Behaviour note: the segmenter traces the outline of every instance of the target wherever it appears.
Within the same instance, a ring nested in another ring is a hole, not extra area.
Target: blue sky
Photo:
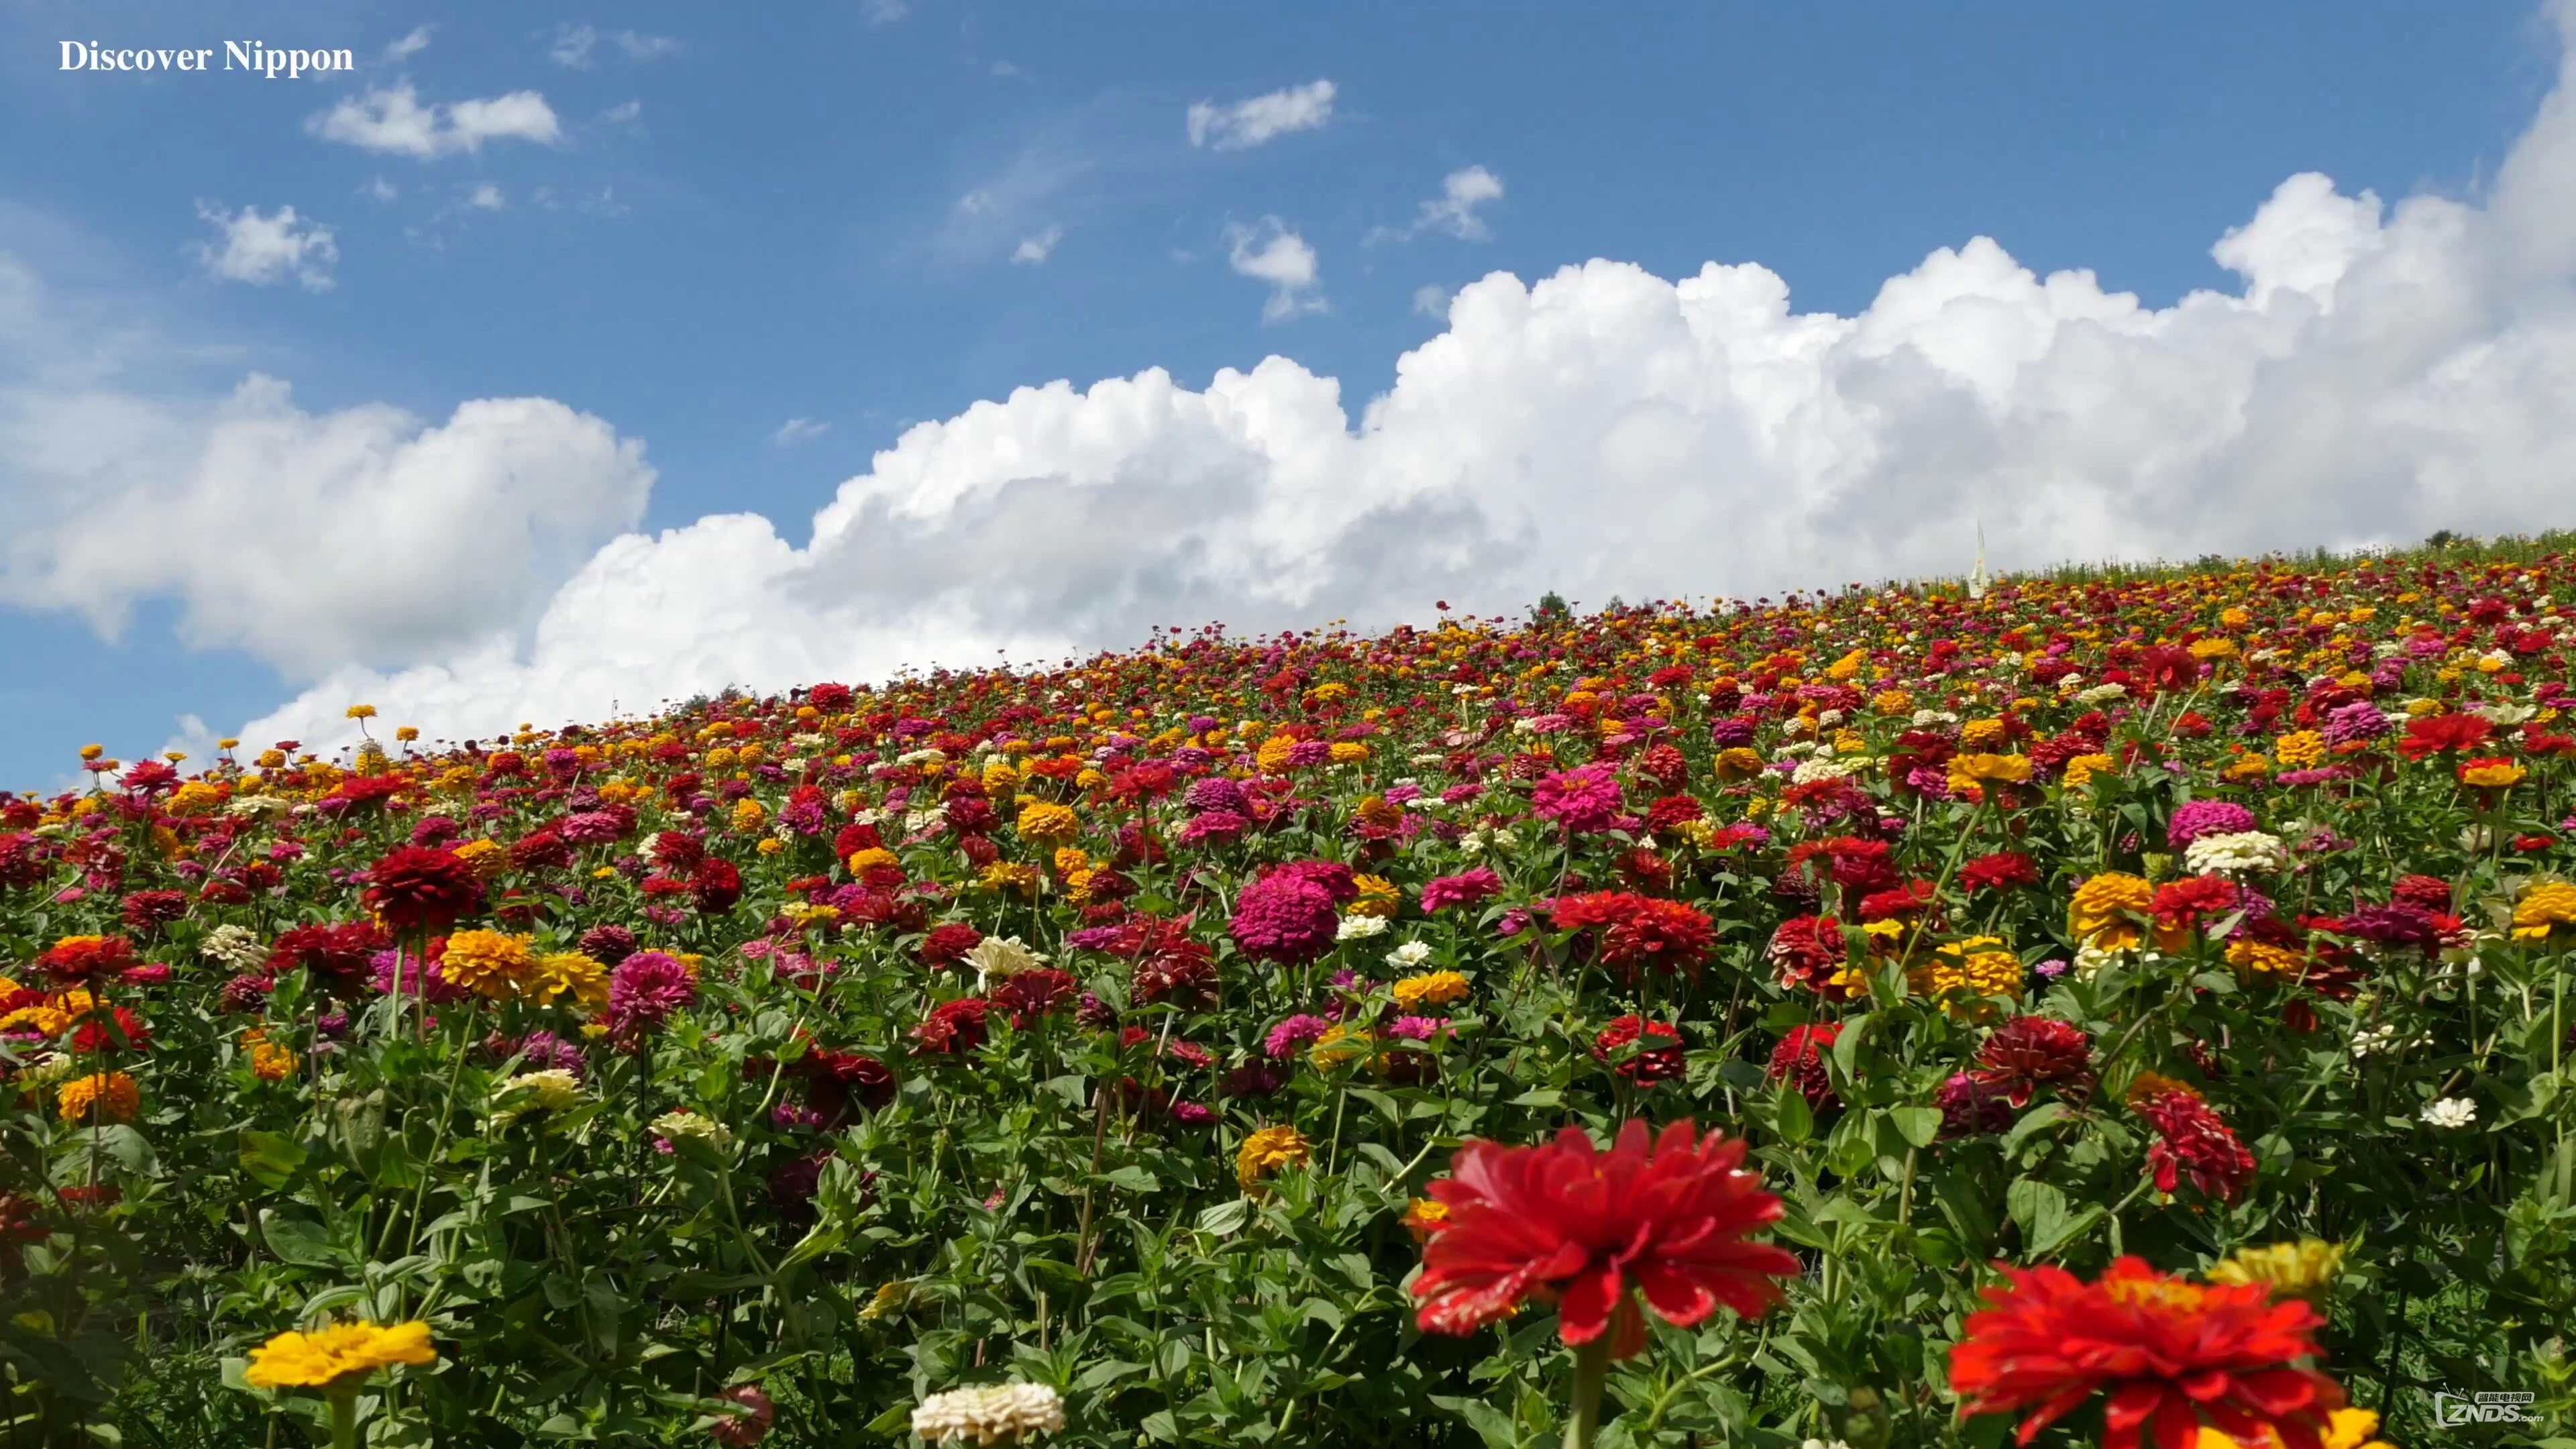
[[[764,7],[753,18],[677,4],[554,13],[512,6],[14,4],[0,19],[1,244],[48,321],[4,366],[20,409],[96,389],[180,435],[252,372],[283,381],[307,417],[388,405],[433,428],[471,398],[548,398],[640,445],[650,492],[614,479],[583,495],[560,549],[539,548],[502,623],[527,630],[589,550],[625,528],[683,529],[710,514],[757,512],[802,548],[812,514],[910,428],[1057,378],[1088,386],[1160,367],[1185,391],[1278,353],[1337,385],[1349,422],[1446,323],[1429,302],[1496,270],[1530,283],[1598,257],[1674,281],[1710,263],[1759,263],[1787,284],[1793,311],[1856,318],[1935,250],[1987,236],[2034,274],[2081,268],[2149,309],[2247,285],[2210,253],[2295,173],[2324,172],[2339,196],[2436,197],[2475,207],[2558,78],[2559,46],[2544,20],[2515,7],[2172,5],[2137,14],[2058,6],[1346,6],[971,6],[921,1]],[[130,555],[227,547],[215,533],[162,526],[151,488],[62,455],[28,419],[0,437],[1,551],[0,780],[45,785],[93,738],[128,756],[158,747],[188,714],[225,733],[342,669],[442,668],[495,619],[396,621],[399,649],[354,636],[306,652],[131,558],[37,586],[57,538],[108,535]],[[218,48],[228,38],[356,52],[358,72],[305,79],[61,72],[60,40]],[[527,93],[545,113],[436,111],[407,154],[381,123],[364,145],[332,112],[386,119],[390,97],[447,109]],[[1124,612],[1061,631],[982,615],[954,624],[958,639],[1126,644]],[[1254,144],[1224,145],[1226,108],[1267,95],[1295,123]],[[1282,237],[1312,258],[1313,281],[1282,292],[1244,268]],[[1311,622],[1358,607],[1325,584],[1276,605]],[[295,220],[227,262],[220,223],[280,220]],[[330,618],[345,601],[320,588],[262,594]],[[1611,583],[1596,547],[1546,567]],[[1474,207],[1442,214],[1443,184],[1464,174]],[[1151,613],[1150,576],[1115,583]],[[243,525],[293,535],[293,512]],[[434,460],[399,486],[437,490]],[[1195,103],[1220,109],[1193,145]],[[1104,527],[1153,530],[1151,510]]]

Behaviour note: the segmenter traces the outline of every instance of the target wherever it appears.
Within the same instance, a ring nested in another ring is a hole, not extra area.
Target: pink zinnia
[[[696,1000],[696,982],[688,967],[676,958],[660,951],[645,951],[624,958],[611,973],[607,1023],[614,1035],[623,1038],[659,1027],[677,1011]]]
[[[1333,948],[1339,922],[1333,893],[1325,882],[1284,868],[1245,886],[1238,898],[1229,928],[1233,938],[1250,957],[1288,965],[1314,960]]]
[[[1541,778],[1533,790],[1533,813],[1559,824],[1571,835],[1608,830],[1619,815],[1621,803],[1620,787],[1607,770],[1598,765],[1587,765]]]
[[[1435,878],[1423,884],[1421,896],[1425,913],[1435,913],[1451,905],[1470,905],[1500,893],[1503,887],[1500,877],[1489,867],[1480,866],[1460,874]]]

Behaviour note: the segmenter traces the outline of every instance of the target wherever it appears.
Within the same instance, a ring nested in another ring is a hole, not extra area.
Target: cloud
[[[364,186],[359,189],[359,193],[380,204],[389,203],[397,198],[400,193],[398,188],[380,176],[375,176]]]
[[[382,57],[387,64],[399,64],[428,47],[434,27],[427,23],[415,28],[404,37],[388,45]]]
[[[1001,169],[961,192],[926,238],[928,254],[946,262],[985,262],[1018,258],[1030,239],[1056,223],[1044,219],[1083,205],[1082,189],[1096,177],[1103,163],[1102,153],[1080,137],[1079,125],[1065,123],[1040,132],[1019,148]]]
[[[371,88],[360,98],[345,98],[329,111],[307,118],[305,130],[316,137],[373,151],[427,160],[458,153],[477,154],[486,142],[515,139],[551,145],[561,140],[560,121],[539,92],[521,91],[491,98],[462,101],[450,106],[421,104],[413,87],[406,80],[391,88]]]
[[[631,60],[644,61],[678,54],[682,47],[676,39],[665,36],[639,34],[633,31],[619,31],[615,38],[620,50]]]
[[[1334,84],[1326,78],[1305,85],[1288,88],[1222,106],[1204,101],[1192,104],[1185,113],[1190,145],[1220,151],[1250,149],[1284,134],[1320,128],[1329,121],[1336,92]]]
[[[333,231],[300,216],[290,205],[264,217],[255,207],[246,206],[237,213],[228,213],[220,204],[202,201],[197,204],[197,218],[215,228],[216,240],[195,242],[191,250],[210,276],[264,286],[292,278],[309,291],[327,291],[335,284],[328,269],[339,260]]]
[[[601,114],[601,119],[611,124],[631,124],[639,118],[642,109],[640,100],[632,99],[604,110]]]
[[[463,190],[463,205],[471,209],[490,210],[500,210],[506,208],[507,203],[499,187],[492,182],[478,182]]]
[[[2156,309],[2080,270],[2034,275],[1991,239],[1933,251],[1853,315],[1795,311],[1786,281],[1760,264],[1708,265],[1675,281],[1600,259],[1532,281],[1496,271],[1455,294],[1443,332],[1401,357],[1390,390],[1367,402],[1280,356],[1188,388],[1158,369],[1080,389],[1057,381],[910,427],[791,535],[756,514],[728,514],[603,545],[525,622],[399,669],[350,662],[239,734],[345,743],[352,699],[442,735],[597,717],[732,683],[768,690],[809,681],[1138,644],[1153,623],[1219,618],[1240,629],[1425,618],[1435,597],[1483,613],[1516,612],[1551,587],[1580,602],[1728,594],[1965,571],[1981,522],[1991,567],[2410,542],[2438,529],[2480,534],[2565,524],[2576,437],[2576,105],[2566,73],[2481,200],[2415,196],[2391,205],[2309,173],[2285,180],[2212,248],[2236,280]],[[373,627],[341,620],[339,604],[414,595],[375,578],[380,550],[268,544],[252,568],[200,547],[228,589],[292,588],[289,606],[248,598],[204,606],[211,631],[322,628],[353,662]],[[119,520],[81,560],[164,558],[118,537],[138,516],[196,543],[188,524],[80,495],[84,517]],[[76,473],[86,439],[125,434],[95,408],[61,427],[59,469]],[[266,569],[327,573],[350,553],[359,577],[272,586]],[[301,476],[305,465],[271,451],[241,474]],[[471,584],[431,591],[435,600],[482,597]],[[510,593],[500,567],[474,576]]]
[[[75,612],[112,638],[136,604],[158,598],[177,603],[181,639],[192,648],[236,647],[301,679],[359,660],[395,665],[446,657],[476,639],[523,627],[532,607],[603,541],[639,520],[652,478],[640,446],[599,419],[536,397],[465,402],[437,426],[380,403],[315,414],[295,407],[285,384],[256,374],[210,405],[101,388],[66,391],[18,380],[0,388],[0,519],[0,603]]]
[[[1403,228],[1378,227],[1364,239],[1367,244],[1409,240],[1427,231],[1437,230],[1465,241],[1489,240],[1491,229],[1477,213],[1478,207],[1500,200],[1505,195],[1502,180],[1480,164],[1453,171],[1444,178],[1441,196],[1423,202],[1413,223]]]
[[[567,23],[559,26],[548,48],[548,55],[556,64],[575,69],[587,69],[599,38],[596,28],[586,24],[576,25]]]
[[[1317,253],[1274,215],[1252,226],[1230,225],[1225,232],[1233,272],[1268,283],[1272,291],[1263,312],[1264,321],[1286,320],[1301,313],[1326,311],[1326,301],[1314,292],[1317,284]]]
[[[770,441],[773,446],[783,448],[790,447],[821,437],[830,430],[831,423],[797,416],[786,421],[771,434]]]
[[[1064,229],[1059,225],[1051,225],[1036,234],[1022,238],[1012,254],[1011,261],[1016,264],[1043,264],[1064,235]]]
[[[900,22],[910,15],[910,6],[903,0],[863,0],[861,7],[862,18],[870,27],[886,27]]]
[[[1449,290],[1437,285],[1424,285],[1413,293],[1411,309],[1415,314],[1446,320],[1451,304],[1451,294]]]

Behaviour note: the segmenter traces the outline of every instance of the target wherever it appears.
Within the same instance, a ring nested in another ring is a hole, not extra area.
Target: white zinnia
[[[1031,950],[1016,936],[984,937],[962,960],[977,970],[980,994],[987,982],[1006,979],[1046,964],[1048,958]]]
[[[243,926],[228,923],[217,927],[205,937],[199,948],[201,956],[238,972],[248,972],[264,964],[268,952],[256,934]]]
[[[2195,874],[2278,870],[2287,864],[2287,853],[2280,838],[2263,831],[2212,833],[2192,841],[2185,849],[2185,866]]]
[[[671,1139],[692,1138],[721,1149],[731,1141],[732,1135],[724,1126],[694,1111],[676,1110],[656,1118],[649,1126],[662,1137]]]
[[[1367,939],[1384,934],[1389,928],[1387,921],[1381,917],[1361,915],[1342,918],[1337,929],[1336,940],[1344,942]]]
[[[981,1446],[1015,1445],[1038,1433],[1061,1431],[1065,1423],[1061,1397],[1051,1386],[1018,1382],[950,1390],[925,1399],[915,1408],[911,1422],[914,1435],[935,1445],[971,1443]]]
[[[1417,968],[1430,960],[1432,952],[1427,943],[1411,939],[1386,954],[1385,961],[1391,966],[1405,970]]]
[[[2476,1105],[2473,1100],[2464,1098],[2442,1098],[2429,1103],[2421,1110],[2421,1120],[2438,1129],[2455,1131],[2468,1128],[2476,1119]]]

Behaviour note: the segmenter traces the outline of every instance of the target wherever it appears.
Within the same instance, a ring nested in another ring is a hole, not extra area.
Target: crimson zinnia
[[[1609,1331],[1613,1358],[1632,1356],[1645,1346],[1644,1321],[1630,1288],[1637,1287],[1658,1315],[1678,1327],[1696,1326],[1722,1305],[1750,1318],[1764,1312],[1784,1297],[1778,1279],[1801,1271],[1790,1252],[1748,1236],[1783,1215],[1781,1201],[1761,1188],[1757,1174],[1740,1168],[1747,1146],[1715,1131],[1700,1139],[1685,1118],[1652,1135],[1643,1121],[1630,1120],[1605,1154],[1582,1127],[1568,1126],[1553,1141],[1526,1148],[1472,1141],[1453,1159],[1452,1176],[1431,1182],[1427,1193],[1447,1208],[1446,1222],[1424,1245],[1424,1270],[1413,1285],[1421,1330],[1461,1336],[1508,1316],[1526,1298],[1558,1303],[1561,1336],[1570,1346],[1591,1343]]]
[[[1949,1361],[1963,1416],[2025,1411],[2016,1440],[2026,1446],[2047,1426],[2099,1393],[2105,1393],[2103,1449],[2137,1449],[2143,1430],[2151,1429],[2157,1449],[2191,1449],[2204,1422],[2244,1444],[2266,1444],[2270,1430],[2287,1449],[2320,1449],[2320,1432],[2344,1399],[2339,1386],[2312,1365],[2320,1352],[2312,1336],[2324,1321],[2301,1299],[2272,1302],[2268,1285],[2202,1286],[2160,1274],[2137,1258],[2124,1256],[2091,1285],[2052,1265],[2023,1270],[1999,1265],[2010,1285],[1984,1290],[1990,1307],[1971,1315]]]
[[[401,935],[430,934],[442,931],[478,908],[483,902],[483,886],[466,861],[449,849],[405,845],[392,850],[370,868],[363,900],[392,930]]]

